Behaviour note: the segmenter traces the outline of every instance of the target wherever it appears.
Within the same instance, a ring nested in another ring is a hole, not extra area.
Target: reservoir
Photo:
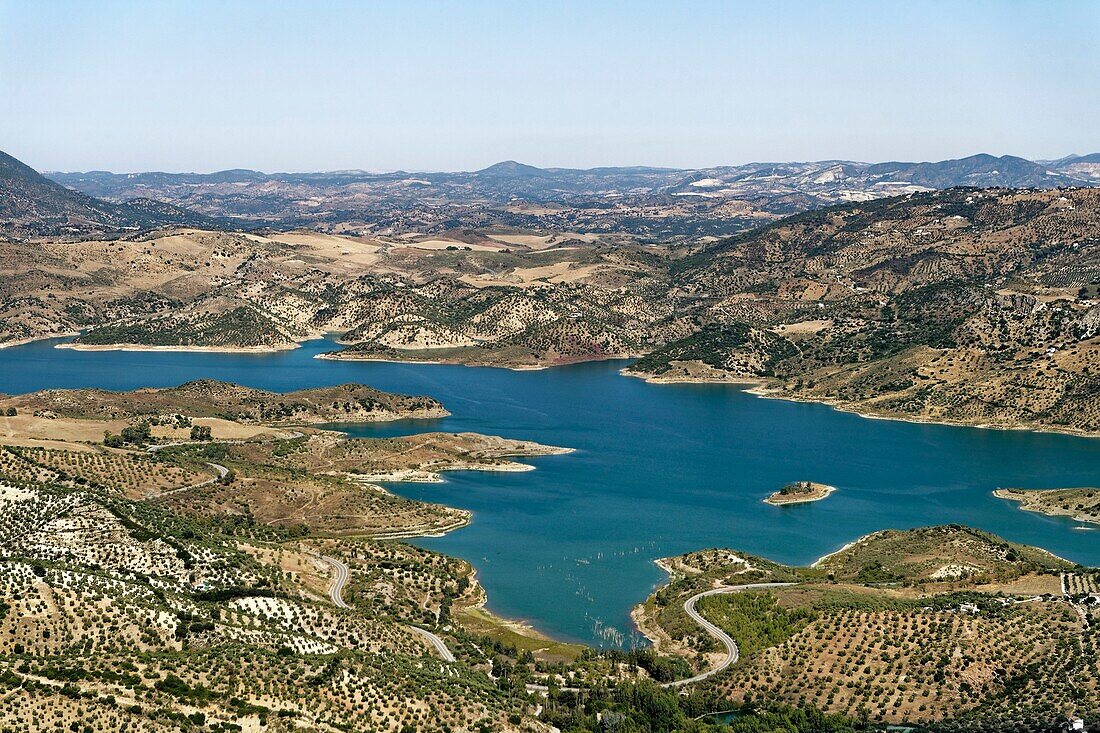
[[[525,620],[554,637],[608,647],[641,641],[632,632],[628,611],[665,578],[654,558],[709,547],[727,547],[793,564],[806,564],[873,530],[950,523],[966,524],[1045,549],[1082,564],[1100,565],[1100,533],[1071,520],[1024,512],[990,493],[998,487],[1050,488],[1100,485],[1100,439],[867,419],[820,405],[757,398],[738,387],[719,385],[651,385],[617,373],[627,362],[598,362],[530,372],[442,365],[314,360],[314,355],[337,347],[320,339],[293,351],[259,355],[188,352],[85,352],[54,348],[55,340],[0,350],[0,392],[16,393],[53,388],[173,386],[192,379],[211,378],[279,392],[355,381],[388,391],[435,396],[454,414],[446,419],[339,427],[357,437],[378,437],[429,431],[471,431],[575,448],[575,453],[529,460],[538,470],[524,473],[450,472],[443,484],[388,485],[396,494],[473,510],[473,524],[443,537],[415,539],[416,544],[471,561],[488,593],[490,609],[503,616]],[[761,501],[784,484],[807,479],[839,488],[825,501],[779,508]]]

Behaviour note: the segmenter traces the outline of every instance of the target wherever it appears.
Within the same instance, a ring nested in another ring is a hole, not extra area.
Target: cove
[[[0,392],[17,393],[47,388],[172,386],[196,378],[211,378],[280,391],[357,381],[388,391],[430,395],[442,401],[454,415],[440,420],[337,427],[355,436],[377,437],[435,430],[481,432],[576,448],[573,454],[533,459],[537,470],[525,473],[451,473],[444,484],[388,486],[404,496],[471,509],[473,524],[443,537],[417,539],[416,544],[466,559],[476,567],[494,613],[527,621],[555,637],[603,646],[627,646],[634,642],[628,613],[664,578],[653,558],[713,546],[729,547],[788,563],[807,563],[870,531],[954,522],[974,526],[1016,541],[1036,545],[1083,564],[1100,565],[1100,531],[1082,531],[1074,521],[1029,513],[990,495],[995,488],[1080,486],[1100,484],[1100,440],[1063,435],[944,426],[866,419],[821,405],[761,399],[729,385],[652,385],[617,374],[626,362],[600,362],[528,372],[454,366],[314,360],[313,355],[335,348],[330,341],[313,341],[294,351],[263,355],[184,352],[84,352],[53,348],[56,339],[0,350]],[[761,500],[786,482],[803,479],[835,485],[839,490],[824,502],[776,508]]]

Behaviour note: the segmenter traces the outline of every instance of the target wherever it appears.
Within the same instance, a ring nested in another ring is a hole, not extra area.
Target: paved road
[[[695,622],[701,626],[711,635],[723,643],[727,650],[727,656],[720,664],[709,670],[692,677],[662,684],[661,687],[680,687],[704,680],[724,670],[737,661],[739,656],[738,644],[725,632],[720,628],[702,617],[695,608],[696,602],[701,598],[708,596],[738,592],[747,590],[788,586],[794,583],[757,583],[743,585],[722,587],[702,592],[687,599],[684,603],[684,610]]]
[[[315,555],[333,569],[333,579],[329,588],[329,597],[336,606],[342,608],[351,608],[343,599],[342,593],[349,579],[349,570],[346,564],[339,560],[330,556]],[[425,629],[410,624],[407,628],[427,640],[442,658],[449,663],[457,660],[440,637]]]
[[[408,628],[412,631],[420,635],[428,641],[445,661],[455,663],[456,659],[446,646],[442,639],[433,633],[425,629],[415,626],[409,625]]]
[[[329,556],[317,556],[331,567],[333,571],[333,578],[329,588],[329,597],[336,606],[342,608],[351,608],[344,600],[342,596],[343,590],[347,583],[349,578],[349,570],[346,564],[341,561]]]

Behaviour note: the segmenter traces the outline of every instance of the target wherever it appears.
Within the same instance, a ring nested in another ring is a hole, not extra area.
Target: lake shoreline
[[[826,397],[811,397],[777,392],[767,386],[774,381],[766,377],[666,377],[642,372],[631,372],[628,365],[617,371],[621,375],[656,385],[723,385],[748,387],[743,392],[765,399],[773,399],[790,402],[825,405],[837,411],[872,420],[884,420],[916,424],[974,428],[986,430],[1013,431],[1068,435],[1087,438],[1100,438],[1100,432],[1028,423],[1001,424],[978,421],[940,419],[880,412]],[[639,355],[610,355],[606,357],[550,364],[515,364],[468,362],[449,360],[400,359],[377,356],[362,357],[341,356],[339,350],[314,354],[312,359],[339,362],[389,363],[411,365],[439,365],[503,369],[515,372],[541,371],[580,364],[634,359]],[[304,343],[319,339],[309,338],[284,346],[240,347],[152,346],[136,344],[96,345],[64,343],[55,344],[54,348],[93,352],[118,351],[228,353],[264,355],[290,351],[301,348]],[[63,334],[39,337],[0,344],[0,349],[25,345],[36,342],[74,336],[80,334]]]
[[[619,371],[622,376],[640,379],[649,384],[660,385],[746,385],[745,393],[761,398],[800,403],[825,405],[839,412],[851,414],[867,419],[959,427],[966,427],[990,430],[1015,431],[1070,435],[1078,437],[1100,438],[1100,431],[1089,431],[1028,423],[1002,424],[974,421],[942,419],[877,412],[849,403],[826,397],[812,397],[779,392],[768,387],[775,381],[766,377],[696,377],[684,376],[664,377],[651,373],[630,371],[628,366]]]
[[[733,546],[799,566],[873,529],[931,525],[946,518],[1034,545],[1090,565],[1100,563],[1092,537],[1011,507],[988,495],[995,487],[1028,485],[1037,464],[1049,466],[1042,479],[1054,485],[1081,486],[1094,477],[1098,443],[1070,438],[1001,437],[993,431],[971,431],[879,425],[839,417],[840,411],[747,399],[740,386],[657,389],[619,374],[627,361],[604,361],[521,374],[509,369],[455,369],[449,366],[312,360],[316,353],[333,348],[331,337],[271,358],[211,354],[163,356],[53,349],[57,341],[3,351],[6,391],[20,393],[54,388],[124,390],[175,385],[206,376],[281,393],[319,386],[361,381],[391,392],[432,395],[457,413],[426,428],[413,423],[332,426],[357,437],[397,437],[426,431],[492,433],[578,448],[577,459],[536,461],[537,473],[448,474],[443,484],[388,485],[393,494],[468,510],[473,520],[453,514],[399,538],[476,565],[487,588],[490,609],[507,618],[525,619],[550,638],[583,641],[596,648],[630,643],[600,635],[602,628],[634,629],[629,612],[660,580],[649,558],[707,547]],[[761,499],[785,482],[798,477],[820,477],[841,490],[816,508],[775,511],[761,507]],[[978,471],[990,480],[984,486],[967,477]],[[871,454],[859,453],[861,445],[876,446]]]
[[[68,342],[54,345],[54,348],[78,351],[97,352],[117,351],[144,352],[181,352],[243,354],[270,354],[288,351],[301,348],[301,343],[273,346],[238,347],[228,346],[195,346],[173,345],[151,345],[124,343],[118,344],[86,344]]]
[[[995,497],[1015,503],[1018,510],[1040,514],[1044,516],[1064,518],[1087,525],[1100,525],[1100,518],[1088,515],[1076,509],[1064,509],[1059,506],[1045,506],[1039,501],[1034,501],[1032,497],[1042,499],[1044,495],[1050,495],[1061,492],[1085,491],[1089,489],[1067,488],[1061,489],[997,489],[992,492]]]

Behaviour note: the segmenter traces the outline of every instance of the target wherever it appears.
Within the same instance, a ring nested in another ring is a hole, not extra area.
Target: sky
[[[985,152],[1043,159],[1100,151],[1100,2],[930,1],[761,2],[441,1],[290,2],[233,0],[125,1],[0,0],[0,149],[40,170],[207,171],[241,167],[269,171],[337,170],[474,170],[508,158],[539,166],[644,165],[698,167],[768,160],[935,160]]]

